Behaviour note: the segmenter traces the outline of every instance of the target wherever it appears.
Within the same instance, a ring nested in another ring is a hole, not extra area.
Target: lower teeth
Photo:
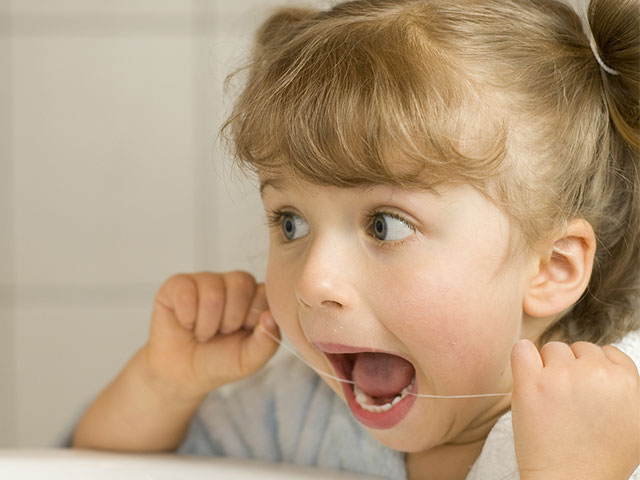
[[[366,411],[377,413],[385,412],[389,410],[408,395],[413,387],[415,380],[415,375],[409,384],[389,403],[382,405],[377,405],[369,404],[374,401],[373,398],[361,390],[357,385],[353,384],[356,402]]]

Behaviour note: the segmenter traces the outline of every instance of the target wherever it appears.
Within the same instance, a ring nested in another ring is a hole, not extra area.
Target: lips
[[[342,387],[348,406],[358,421],[366,427],[374,429],[388,429],[393,427],[404,419],[412,407],[417,398],[410,393],[416,393],[418,388],[416,375],[413,379],[408,389],[409,393],[396,401],[391,407],[383,411],[373,411],[367,410],[357,401],[353,383],[340,382]],[[338,377],[351,382],[354,363],[358,353],[370,352],[387,353],[391,355],[397,355],[389,352],[334,344],[320,343],[314,343],[314,346],[325,353]]]

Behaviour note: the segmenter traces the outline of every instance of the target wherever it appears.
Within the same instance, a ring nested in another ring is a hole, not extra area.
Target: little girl
[[[175,275],[156,294],[148,342],[88,409],[75,430],[74,446],[129,451],[165,451],[245,457],[338,469],[398,479],[611,479],[640,478],[640,381],[634,360],[640,362],[639,278],[640,264],[639,15],[637,0],[592,0],[584,27],[572,9],[554,0],[358,0],[338,4],[326,12],[292,7],[273,14],[259,31],[242,92],[225,127],[240,163],[256,173],[271,229],[268,268],[264,286],[244,272]],[[277,350],[281,330],[320,376],[293,356],[255,374]],[[232,390],[214,390],[248,376]]]

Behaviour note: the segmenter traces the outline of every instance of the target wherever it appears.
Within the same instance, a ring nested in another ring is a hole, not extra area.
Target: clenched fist
[[[539,352],[529,340],[520,340],[512,350],[511,359],[514,382],[512,401],[513,425],[517,460],[522,480],[561,480],[578,479],[601,480],[627,480],[640,463],[640,379],[634,362],[620,350],[610,345],[602,347],[586,342],[577,342],[570,346],[560,342],[549,342]]]
[[[278,329],[268,309],[264,284],[258,284],[249,273],[236,271],[220,274],[205,272],[193,274],[177,274],[168,279],[158,292],[154,304],[149,338],[145,351],[148,367],[155,381],[163,388],[168,388],[185,397],[199,397],[212,390],[250,375],[262,367],[276,352],[278,345],[258,325],[279,338]]]

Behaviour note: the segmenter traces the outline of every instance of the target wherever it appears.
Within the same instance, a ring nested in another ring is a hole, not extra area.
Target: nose
[[[352,251],[339,238],[328,237],[317,237],[308,248],[302,269],[296,287],[296,295],[298,300],[303,306],[314,309],[324,309],[330,311],[338,311],[350,308],[353,302],[354,294],[354,270],[356,266],[356,252]]]

